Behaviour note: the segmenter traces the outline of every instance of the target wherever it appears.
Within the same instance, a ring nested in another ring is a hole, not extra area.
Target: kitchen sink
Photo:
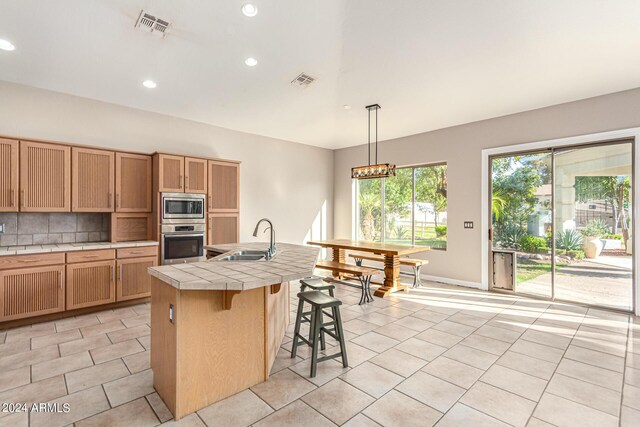
[[[222,257],[217,259],[216,261],[255,261],[266,260],[267,256],[267,251],[251,250],[241,250]]]

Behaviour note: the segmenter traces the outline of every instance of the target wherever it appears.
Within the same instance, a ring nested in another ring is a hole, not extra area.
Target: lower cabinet
[[[0,321],[7,321],[65,311],[65,265],[55,265],[53,266],[4,270],[0,272]]]
[[[106,261],[100,261],[67,265],[66,293],[67,297],[66,309],[68,310],[115,302],[116,298],[115,289],[115,260],[108,260]]]
[[[157,256],[140,258],[122,259],[117,260],[118,273],[117,274],[117,301],[128,300],[150,296],[151,276],[147,273],[147,269],[157,265]]]

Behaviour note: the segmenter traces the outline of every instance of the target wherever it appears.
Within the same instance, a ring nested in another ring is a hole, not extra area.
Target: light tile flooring
[[[419,426],[494,425],[535,426],[640,425],[640,319],[610,312],[428,283],[424,288],[358,306],[358,290],[339,285],[337,296],[343,300],[342,314],[348,342],[349,369],[334,360],[319,364],[317,377],[309,378],[309,350],[301,347],[295,360],[289,357],[292,326],[278,355],[270,380],[208,407],[174,424],[169,412],[152,387],[152,373],[149,367],[149,305],[142,305],[18,328],[0,332],[0,402],[46,402],[70,405],[70,413],[0,413],[0,426],[152,426],[164,423],[188,426],[308,426],[342,425],[351,426]],[[327,351],[335,350],[335,341],[329,340]]]

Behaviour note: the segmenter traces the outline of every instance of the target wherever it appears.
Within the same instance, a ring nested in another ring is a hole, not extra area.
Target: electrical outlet
[[[4,224],[0,224],[0,234],[3,234],[4,232]]]
[[[474,224],[473,221],[464,221],[464,228],[467,229],[472,229],[474,228]]]
[[[174,308],[173,304],[170,304],[169,307],[169,319],[170,323],[174,323]]]

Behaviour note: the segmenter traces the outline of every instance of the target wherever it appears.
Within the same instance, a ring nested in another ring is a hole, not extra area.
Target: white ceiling
[[[0,79],[194,120],[246,132],[335,149],[367,142],[365,104],[381,103],[379,131],[383,140],[637,87],[640,81],[640,1],[636,0],[274,0],[254,0],[260,11],[255,18],[246,18],[240,10],[244,0],[0,0],[0,38],[10,39],[17,48],[12,52],[0,51]],[[133,27],[141,8],[174,24],[170,34],[163,40]],[[316,82],[304,89],[288,83],[302,71],[317,78]],[[146,89],[140,84],[147,77],[158,82],[157,90]],[[243,63],[251,55],[260,63],[251,69]]]

